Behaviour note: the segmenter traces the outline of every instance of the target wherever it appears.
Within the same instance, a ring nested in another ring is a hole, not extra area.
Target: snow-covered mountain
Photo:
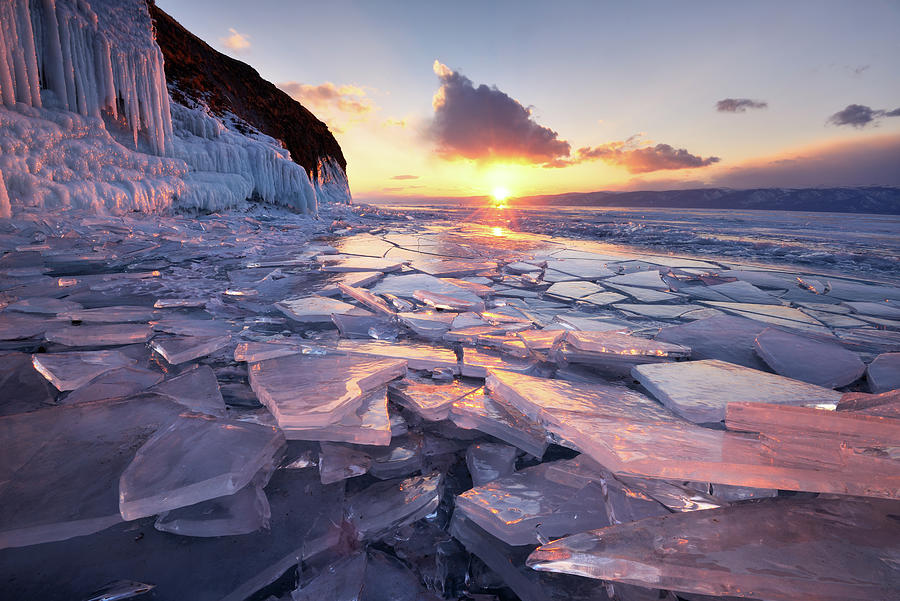
[[[89,209],[99,212],[160,211],[184,209],[215,210],[237,206],[249,199],[283,205],[302,212],[316,212],[319,202],[350,202],[343,155],[327,127],[297,103],[260,78],[252,68],[215,52],[145,0],[2,0],[0,8],[0,217],[28,207]],[[191,60],[202,62],[203,77],[191,77]],[[164,47],[157,43],[151,9]]]

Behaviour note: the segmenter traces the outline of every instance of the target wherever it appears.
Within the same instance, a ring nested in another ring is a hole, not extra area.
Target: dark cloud
[[[638,136],[633,136],[627,140],[611,142],[600,146],[579,148],[572,159],[557,160],[547,166],[554,167],[563,167],[574,164],[597,160],[624,167],[631,173],[646,173],[664,170],[690,169],[709,166],[720,161],[718,157],[702,157],[692,154],[683,148],[675,148],[669,144],[641,145]]]
[[[873,185],[900,186],[900,170],[896,169],[900,161],[900,136],[893,135],[861,140],[854,140],[829,144],[811,148],[799,153],[750,162],[724,169],[717,169],[708,183],[712,185],[739,188],[774,187],[828,187]]]
[[[430,131],[437,145],[437,152],[446,159],[461,158],[479,160],[504,160],[537,164],[546,164],[570,155],[570,144],[559,138],[556,132],[535,122],[529,109],[497,88],[484,85],[475,86],[471,80],[435,60],[434,71],[442,85],[433,98],[434,116]]]
[[[754,100],[746,98],[726,98],[716,103],[716,110],[720,112],[742,113],[747,111],[747,109],[763,109],[768,107],[767,102]]]
[[[884,117],[893,117],[900,116],[900,108],[890,111],[873,109],[865,105],[851,104],[842,110],[835,113],[828,118],[827,122],[837,126],[848,125],[859,128],[865,127]]]
[[[415,175],[404,174],[400,175],[396,175],[390,178],[393,180],[412,180],[419,179],[420,176]]]

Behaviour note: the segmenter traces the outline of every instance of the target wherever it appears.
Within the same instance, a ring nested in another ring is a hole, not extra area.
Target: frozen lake
[[[384,206],[416,217],[456,222],[471,222],[505,227],[514,230],[601,241],[637,249],[664,249],[674,254],[695,255],[788,268],[812,269],[823,274],[863,277],[886,282],[900,282],[900,215],[852,214],[843,213],[657,208],[563,207],[536,208],[532,207],[501,209],[409,204]]]

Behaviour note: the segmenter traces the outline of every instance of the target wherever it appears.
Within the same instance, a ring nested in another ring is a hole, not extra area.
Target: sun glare
[[[492,193],[494,200],[501,203],[507,199],[511,195],[508,189],[504,187],[495,187]]]

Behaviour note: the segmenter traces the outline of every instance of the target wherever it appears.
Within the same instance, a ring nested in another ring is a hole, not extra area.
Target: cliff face
[[[320,165],[331,159],[346,173],[346,161],[339,145],[325,124],[299,103],[271,83],[263,79],[251,66],[220,53],[191,33],[154,4],[153,0],[148,0],[148,7],[156,29],[156,40],[163,53],[165,74],[174,100],[183,104],[201,101],[216,115],[221,117],[231,112],[263,133],[282,142],[294,161],[304,167],[313,182],[321,180]]]

